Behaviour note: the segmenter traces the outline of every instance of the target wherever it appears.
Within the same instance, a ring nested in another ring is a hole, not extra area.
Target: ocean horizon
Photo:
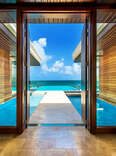
[[[43,86],[69,86],[75,88],[77,90],[81,90],[81,80],[39,80],[41,81],[37,80],[31,80],[30,83],[30,89],[33,88],[37,89]],[[96,89],[99,90],[99,81],[97,81],[97,84]]]
[[[42,80],[38,81],[40,80],[33,80],[31,81],[30,82],[30,88],[35,88],[36,89],[42,86],[68,86],[76,88],[78,90],[82,89],[81,88],[81,80],[46,80],[48,81],[44,80],[40,81]]]

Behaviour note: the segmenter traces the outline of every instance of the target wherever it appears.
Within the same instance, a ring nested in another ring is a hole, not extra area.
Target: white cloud
[[[73,63],[72,66],[66,66],[64,63],[64,58],[60,59],[62,60],[58,60],[51,66],[53,67],[48,68],[48,71],[51,72],[55,72],[60,73],[66,75],[74,76],[75,74],[75,77],[78,73],[79,75],[81,71],[81,68],[79,64]]]
[[[56,61],[51,67],[48,67],[48,63],[47,63],[51,58],[52,60],[52,56],[51,55],[47,55],[45,52],[45,48],[47,45],[47,39],[45,38],[40,38],[39,40],[35,41],[32,42],[33,45],[39,54],[42,60],[41,69],[42,69],[42,73],[53,72],[55,72],[66,75],[73,76],[73,77],[79,74],[80,74],[81,70],[81,68],[79,64],[75,63],[71,64],[73,65],[68,66],[64,64],[64,58],[60,58],[62,59]]]
[[[72,75],[73,76],[75,75],[76,76],[77,74],[80,74],[81,71],[81,68],[79,64],[75,63],[72,64],[72,66],[64,66],[64,68],[65,69],[64,72],[65,74],[67,74],[67,75]],[[76,74],[76,75],[75,74]]]
[[[68,75],[73,75],[73,70],[72,66],[64,66],[64,73]]]
[[[73,69],[74,73],[79,74],[81,72],[81,68],[79,64],[75,63],[73,63]]]
[[[53,67],[49,68],[49,72],[60,72],[61,70],[64,66],[64,61],[63,63],[64,59],[63,57],[61,60],[57,60],[52,66]]]
[[[42,66],[41,66],[43,71],[46,72],[44,71],[49,71],[47,64],[42,64]]]
[[[45,38],[41,38],[36,41],[33,41],[32,43],[34,47],[38,53],[42,60],[41,67],[43,70],[45,72],[49,70],[47,66],[47,61],[53,58],[52,57],[52,56],[46,54],[45,52],[45,48],[47,45],[47,39]]]
[[[61,59],[61,61],[60,60],[56,61],[53,65],[53,67],[60,68],[62,68],[64,65],[64,61],[63,63]]]
[[[47,39],[45,38],[40,38],[38,41],[41,46],[42,47],[46,47],[47,45]]]
[[[42,60],[42,63],[48,63],[46,62],[52,58],[52,56],[48,55],[45,53],[45,49],[44,49],[47,45],[47,39],[45,38],[40,38],[39,40],[35,41],[32,42],[33,45],[36,50],[40,56]]]

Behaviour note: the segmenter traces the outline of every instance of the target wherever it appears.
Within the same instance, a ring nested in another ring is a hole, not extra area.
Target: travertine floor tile
[[[116,135],[114,134],[91,135],[84,127],[29,127],[29,128],[25,130],[23,134],[19,135],[0,135],[0,156],[116,156]]]

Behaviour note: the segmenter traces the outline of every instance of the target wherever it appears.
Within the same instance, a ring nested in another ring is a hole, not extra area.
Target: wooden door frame
[[[28,14],[29,12],[31,12],[31,13],[40,13],[40,14],[43,14],[44,13],[44,14],[47,14],[48,13],[48,11],[45,11],[43,12],[43,11],[37,11],[37,10],[35,11],[35,10],[34,11],[30,11],[28,10],[28,13],[27,10],[25,11],[25,10],[22,10],[22,12],[21,12],[22,14]],[[77,11],[75,12],[75,11],[73,12],[72,10],[71,12],[69,11],[69,12],[62,11],[62,13],[68,14],[67,13],[70,13],[70,14],[76,13],[76,14],[79,14],[79,13],[85,13],[85,12],[80,12],[80,11]],[[86,72],[86,83],[87,83],[87,72]],[[53,13],[60,13],[56,11],[55,12],[51,12],[53,14]],[[87,37],[87,32],[86,32],[86,37]],[[87,84],[86,84],[86,89],[87,89]],[[22,126],[22,131],[24,130]],[[87,115],[87,112],[84,113]],[[87,11],[87,14],[88,14],[88,11]],[[86,43],[86,46],[87,46],[87,43]],[[87,47],[86,47],[86,50],[87,50]],[[87,108],[87,105],[86,105],[86,108]],[[22,17],[20,16],[20,17]],[[89,11],[90,12],[90,11]],[[50,13],[50,12],[49,12]],[[60,12],[61,13],[61,12]],[[85,23],[86,24],[86,23]],[[87,110],[87,109],[86,109]],[[20,110],[21,111],[21,110]],[[86,126],[86,125],[85,126]]]
[[[90,15],[88,19],[89,24],[87,25],[89,25],[88,30],[89,30],[88,33],[88,118],[87,127],[90,132],[90,133],[95,134],[96,132],[96,10],[94,11],[95,10],[91,11]]]
[[[26,124],[24,122],[24,103],[23,98],[24,94],[23,85],[23,63],[24,59],[23,52],[24,48],[23,50],[24,43],[24,27],[23,29],[24,21],[24,14],[28,12],[27,11],[29,12],[29,9],[27,10],[23,8],[23,9],[19,7],[17,8],[10,6],[4,6],[3,4],[3,7],[0,6],[0,10],[16,10],[16,22],[17,32],[16,36],[17,42],[16,40],[17,46],[17,121],[16,126],[0,126],[0,133],[19,133],[19,134],[23,132],[26,127]],[[66,12],[65,10],[63,11],[62,9],[62,13],[70,13],[70,14],[74,13],[78,13],[78,14],[83,12],[84,11],[79,11],[73,10],[75,11],[68,9],[70,10]],[[49,6],[47,10],[46,11],[44,7],[44,13],[47,13],[48,13],[49,9]],[[43,12],[38,11],[38,6],[36,12],[39,13],[43,13]],[[87,8],[83,13],[88,12]],[[35,10],[31,11],[30,9],[31,14],[33,11],[35,14]],[[57,8],[55,14],[58,11]],[[43,5],[42,7],[41,11],[43,9]],[[53,13],[55,12],[50,12]]]
[[[17,9],[17,61],[18,59],[17,64],[17,131],[18,133],[22,133],[24,131],[25,127],[23,121],[24,123],[24,103],[23,98],[24,94],[23,85],[23,66],[24,56],[23,57],[24,48],[23,50],[24,44],[23,45],[24,37],[23,39],[24,35],[24,30],[23,26],[24,22],[24,17],[22,13],[22,10],[21,9]]]
[[[89,54],[89,63],[90,67],[89,72],[89,80],[88,78],[89,84],[89,94],[94,98],[89,98],[89,107],[88,116],[89,122],[87,122],[87,125],[85,125],[90,132],[90,133],[95,134],[96,132],[96,40],[95,42],[96,36],[96,10],[93,10],[91,11],[87,11],[87,13],[89,12],[90,20],[90,34],[89,38],[90,40],[89,49],[90,47]],[[31,10],[23,10],[21,11],[25,14],[32,13],[38,13],[43,14],[44,12],[44,14],[48,13],[48,9],[47,11],[43,10],[40,11],[34,10],[35,11]],[[68,13],[77,13],[75,14],[84,13],[82,12],[78,11],[74,12],[72,10],[71,12],[69,11]],[[86,71],[86,84],[87,82],[87,69]],[[87,115],[87,103],[86,105],[86,117]],[[86,54],[87,52],[87,41],[86,43]],[[63,11],[61,12],[67,14],[67,12]],[[86,39],[87,37],[87,31],[86,33]],[[86,85],[86,91],[87,89],[87,83]],[[60,13],[56,11],[55,12],[56,13]],[[53,14],[54,12],[53,12],[49,12]],[[86,29],[87,27],[87,22],[86,24]],[[87,62],[87,57],[86,60]]]
[[[27,129],[28,115],[29,113],[27,101],[27,94],[26,97],[26,109],[24,105],[24,100],[23,100],[25,92],[24,93],[23,79],[24,75],[25,75],[26,81],[26,93],[28,92],[27,87],[28,71],[28,66],[29,66],[31,65],[27,63],[28,62],[27,53],[28,48],[27,44],[28,40],[27,38],[28,36],[27,32],[28,34],[27,25],[27,19],[25,19],[25,14],[21,9],[17,10],[17,20],[21,20],[19,21],[21,22],[17,23],[17,34],[18,32],[17,37],[18,35],[17,39],[17,43],[21,43],[16,45],[20,47],[17,47],[17,53],[19,53],[19,56],[16,56],[20,58],[19,61],[21,58],[21,62],[19,64],[20,68],[16,67],[19,69],[21,68],[21,69],[18,73],[22,79],[18,79],[19,76],[17,76],[17,84],[22,84],[18,86],[17,87],[20,92],[16,94],[20,96],[18,100],[17,101],[17,106],[18,104],[17,111],[17,131],[18,133],[22,133],[23,132],[26,127]],[[24,59],[25,59],[24,56],[26,57],[26,73],[24,74],[23,72],[25,71],[23,71]],[[26,117],[24,120],[24,116],[26,116]],[[26,56],[23,54],[26,53]],[[23,36],[27,35],[26,36],[26,37]],[[26,33],[25,31],[26,29]],[[24,45],[25,44],[27,45]],[[26,115],[25,114],[26,112]]]
[[[11,10],[15,9],[17,12],[17,44],[17,93],[17,123],[16,127],[10,126],[0,127],[0,133],[21,133],[24,131],[25,127],[23,120],[23,98],[24,93],[22,84],[23,80],[23,62],[24,60],[22,50],[23,52],[23,32],[24,34],[23,25],[23,13],[34,12],[40,13],[41,12],[47,13],[51,11],[53,9],[55,12],[62,11],[62,13],[79,13],[91,11],[90,22],[90,28],[91,26],[90,33],[90,41],[89,62],[90,66],[89,71],[89,91],[90,89],[89,95],[91,95],[91,97],[89,97],[89,120],[88,125],[87,127],[90,132],[94,134],[97,132],[103,132],[101,133],[108,132],[112,132],[116,131],[116,128],[112,127],[96,128],[96,40],[95,42],[96,34],[96,10],[98,6],[89,6],[85,4],[80,5],[70,4],[69,6],[65,4],[65,5],[57,4],[59,5],[49,3],[51,4],[50,5],[46,5],[40,4],[39,5],[35,4],[34,6],[28,5],[2,5],[0,6],[0,10]],[[111,9],[116,8],[116,5],[109,5],[100,7],[98,8],[103,9],[101,8]]]
[[[88,63],[89,65],[88,76],[89,74],[88,85],[89,89],[88,94],[89,103],[88,104],[88,117],[89,121],[87,123],[87,129],[88,129],[90,133],[94,134],[99,133],[107,133],[111,132],[112,133],[116,132],[116,127],[101,127],[97,128],[96,123],[96,36],[96,13],[97,9],[93,8],[90,9],[90,10],[86,8],[87,9],[82,9],[81,7],[76,10],[75,9],[69,10],[63,11],[65,10],[61,10],[62,13],[67,14],[67,13],[69,14],[76,13],[74,14],[85,13],[89,13],[90,19],[90,26],[89,47],[89,59]],[[52,12],[49,7],[46,9],[42,6],[43,7],[38,9],[37,6],[35,9],[31,8],[28,8],[26,11],[25,7],[22,11],[24,13],[59,13],[60,9],[58,7],[58,11],[57,9]],[[112,9],[116,7],[115,4],[113,7],[111,6],[104,8],[107,9]],[[87,69],[86,71],[86,82],[87,84]],[[87,42],[86,44],[86,49],[87,47]],[[87,110],[87,104],[86,106],[86,110]],[[87,85],[86,84],[86,89],[87,89]],[[87,112],[86,111],[86,116],[87,116]],[[100,10],[102,8],[101,6]],[[37,10],[41,9],[40,10],[40,11]],[[87,33],[86,34],[87,36]]]

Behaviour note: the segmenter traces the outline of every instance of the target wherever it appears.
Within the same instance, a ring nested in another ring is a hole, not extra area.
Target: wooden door
[[[96,11],[91,11],[90,15],[88,17],[88,23],[87,21],[88,27],[88,48],[87,52],[88,58],[88,99],[87,103],[88,101],[87,112],[87,119],[88,119],[87,123],[87,127],[90,132],[94,134],[96,133]]]

